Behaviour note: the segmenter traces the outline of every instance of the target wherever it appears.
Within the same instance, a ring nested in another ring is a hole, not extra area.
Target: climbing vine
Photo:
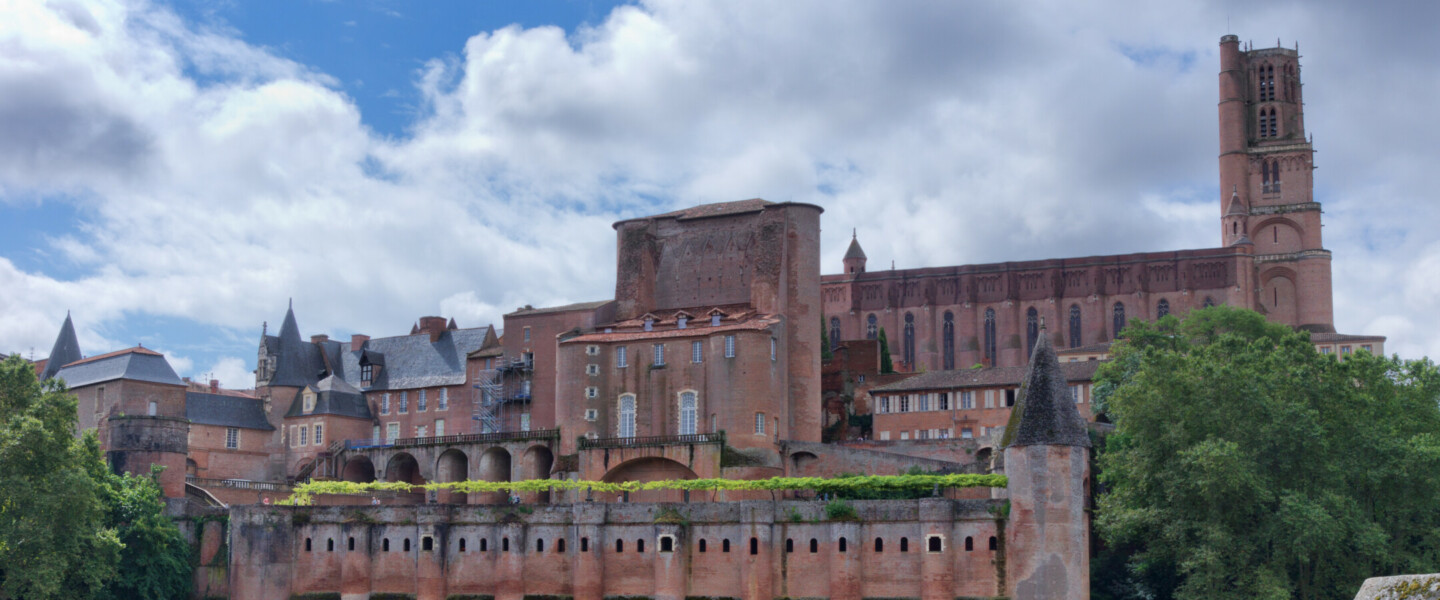
[[[778,477],[754,480],[714,479],[608,482],[584,480],[538,479],[515,481],[468,481],[415,484],[403,482],[385,482],[311,481],[296,486],[289,498],[279,503],[289,505],[311,505],[316,495],[335,494],[365,494],[379,491],[403,492],[447,490],[458,493],[537,492],[560,490],[574,490],[607,493],[617,493],[656,490],[725,491],[767,491],[806,490],[821,493],[851,492],[860,490],[877,491],[930,490],[937,488],[1005,487],[1008,481],[1004,475],[963,474],[907,474],[890,476],[877,475],[836,478],[804,477]]]

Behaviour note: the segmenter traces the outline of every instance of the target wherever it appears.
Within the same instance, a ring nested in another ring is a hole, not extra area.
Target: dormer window
[[[678,329],[687,329],[687,323],[688,317],[684,316],[677,317],[677,325]]]
[[[304,412],[308,413],[313,412],[315,405],[316,395],[312,392],[307,391],[303,397]]]
[[[654,322],[654,318],[647,316],[644,320],[643,326],[643,330],[647,332],[653,331]]]
[[[361,378],[362,382],[367,384],[373,380],[373,365],[367,364],[361,365]]]
[[[714,313],[710,315],[711,319],[710,324],[712,326],[720,326],[721,316],[719,313]]]

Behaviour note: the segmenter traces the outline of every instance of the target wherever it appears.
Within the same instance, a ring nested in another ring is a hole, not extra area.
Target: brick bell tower
[[[1250,245],[1255,256],[1257,296],[1252,307],[1265,313],[1269,320],[1316,332],[1334,332],[1331,287],[1331,253],[1322,246],[1321,207],[1313,198],[1313,146],[1305,135],[1298,49],[1280,47],[1242,50],[1237,35],[1224,35],[1220,41],[1219,108],[1222,241],[1225,246]]]

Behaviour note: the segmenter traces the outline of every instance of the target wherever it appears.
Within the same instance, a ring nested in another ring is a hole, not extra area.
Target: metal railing
[[[674,445],[707,444],[723,445],[725,441],[724,431],[723,432],[705,433],[663,436],[625,437],[600,438],[596,439],[583,438],[579,439],[579,449],[646,447]]]
[[[291,486],[284,483],[235,479],[222,479],[204,478],[193,476],[186,476],[186,482],[199,487],[222,487],[263,491],[276,491],[287,492],[291,490]]]
[[[487,433],[388,439],[368,439],[346,440],[344,445],[347,450],[374,448],[426,446],[480,443],[497,443],[534,440],[559,440],[559,429],[543,430]]]

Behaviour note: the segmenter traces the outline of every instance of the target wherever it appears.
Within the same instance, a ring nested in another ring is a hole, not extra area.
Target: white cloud
[[[617,8],[604,22],[569,35],[554,27],[476,32],[457,61],[433,60],[416,83],[427,103],[409,138],[385,139],[370,133],[356,104],[328,76],[244,43],[232,32],[202,29],[148,3],[10,4],[0,28],[0,131],[0,204],[65,193],[88,220],[84,229],[53,239],[55,252],[90,270],[76,279],[25,271],[0,257],[0,348],[49,348],[64,307],[75,308],[84,348],[106,343],[101,327],[138,312],[251,331],[263,320],[276,321],[292,295],[305,332],[403,334],[418,315],[441,311],[469,328],[517,307],[604,298],[613,292],[613,220],[694,203],[756,197],[824,205],[824,266],[833,271],[854,226],[874,264],[907,267],[1209,246],[1216,242],[1215,90],[1217,30],[1235,13],[1235,30],[1305,42],[1307,127],[1318,136],[1317,198],[1327,205],[1326,245],[1335,251],[1336,323],[1342,331],[1386,333],[1397,352],[1440,356],[1440,316],[1431,278],[1437,258],[1428,167],[1440,160],[1426,99],[1440,95],[1433,35],[1406,35],[1434,18],[1346,5],[1242,5],[912,4],[657,1]]]

